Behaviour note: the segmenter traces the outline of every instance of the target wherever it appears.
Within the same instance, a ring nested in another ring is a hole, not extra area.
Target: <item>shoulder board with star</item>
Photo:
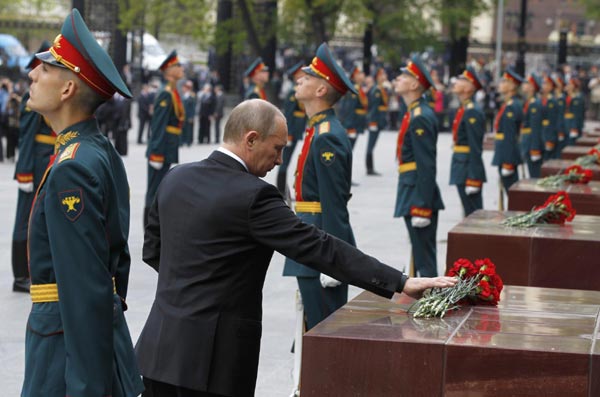
[[[422,112],[421,107],[416,107],[413,111],[413,116],[420,116]]]
[[[164,88],[165,91],[170,92],[172,91],[172,89],[170,85],[168,84],[166,84]]]
[[[322,123],[319,125],[319,134],[322,134],[330,132],[330,123],[331,122],[327,121]]]
[[[78,148],[79,148],[80,144],[79,142],[77,143],[73,143],[68,146],[61,152],[58,161],[58,165],[62,162],[67,160],[74,159]]]
[[[474,107],[474,106],[473,102],[469,102],[466,107],[468,109],[473,109]]]
[[[513,104],[513,100],[511,99],[507,102],[507,106],[508,104],[509,106]]]

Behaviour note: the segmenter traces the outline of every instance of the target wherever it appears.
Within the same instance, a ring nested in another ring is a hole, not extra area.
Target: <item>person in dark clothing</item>
[[[213,117],[214,123],[214,129],[215,143],[220,143],[220,138],[221,131],[220,122],[224,115],[225,97],[222,86],[218,84],[215,88],[215,104]]]
[[[205,84],[201,92],[198,97],[198,102],[200,107],[199,112],[199,133],[198,142],[199,144],[210,143],[210,135],[211,117],[213,116],[215,105],[215,99],[212,90],[212,86],[209,84]]]
[[[144,131],[147,125],[148,127],[147,139],[149,139],[151,133],[149,125],[152,115],[152,110],[154,99],[154,93],[148,84],[143,84],[140,94],[137,100],[138,104],[138,117],[139,123],[137,143],[142,145],[143,141],[142,139]]]

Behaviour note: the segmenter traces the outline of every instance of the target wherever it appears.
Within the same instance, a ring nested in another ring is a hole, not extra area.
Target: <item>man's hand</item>
[[[150,166],[155,169],[158,170],[162,169],[163,165],[163,163],[162,162],[154,161],[150,160],[149,163]]]
[[[24,182],[26,183],[19,182],[18,184],[18,188],[22,191],[26,193],[32,193],[33,191],[34,186],[33,182]]]
[[[458,282],[458,278],[454,277],[441,276],[439,277],[427,278],[425,277],[409,278],[406,282],[402,291],[402,292],[411,297],[415,299],[419,299],[422,295],[425,290],[431,288],[444,288],[454,286]]]
[[[411,216],[411,225],[416,228],[423,228],[428,226],[431,224],[431,220],[428,218],[415,216]]]
[[[320,276],[320,282],[323,288],[331,288],[336,287],[342,284],[341,282],[325,274],[321,273]]]
[[[479,187],[471,186],[466,186],[465,188],[465,192],[467,195],[471,195],[479,193],[481,189]]]

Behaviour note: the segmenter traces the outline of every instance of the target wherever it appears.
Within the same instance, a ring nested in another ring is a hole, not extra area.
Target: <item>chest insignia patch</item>
[[[75,189],[73,190],[69,190],[58,193],[59,203],[63,212],[67,219],[73,222],[79,218],[83,212],[84,208],[84,204],[83,197],[81,189]]]
[[[425,132],[425,130],[420,128],[418,129],[416,129],[415,132],[418,136],[422,136]]]
[[[513,116],[513,112],[508,112],[507,114],[507,118],[512,118]]]
[[[335,153],[326,149],[321,151],[320,159],[323,164],[327,166],[329,166],[335,162]]]
[[[472,124],[474,124],[476,122],[476,118],[472,117],[473,118],[469,118],[469,122]]]
[[[166,100],[162,100],[159,104],[160,107],[165,107],[167,106],[167,102]]]

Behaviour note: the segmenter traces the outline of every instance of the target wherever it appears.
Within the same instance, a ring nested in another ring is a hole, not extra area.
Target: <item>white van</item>
[[[156,72],[163,61],[168,56],[156,38],[152,35],[148,33],[143,33],[143,52],[140,53],[140,49],[142,45],[139,35],[134,36],[133,41],[131,33],[128,33],[127,58],[129,64],[136,65],[140,65],[140,60],[139,58],[141,54],[142,59],[141,64],[143,69],[150,72]]]

